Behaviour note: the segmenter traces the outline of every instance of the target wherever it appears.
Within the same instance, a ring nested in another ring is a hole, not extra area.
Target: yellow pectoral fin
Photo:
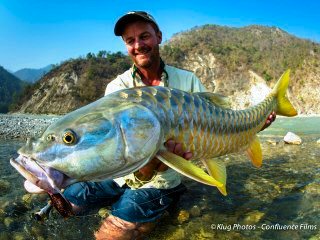
[[[256,135],[254,139],[251,143],[248,149],[247,148],[247,153],[252,162],[254,166],[259,167],[261,167],[262,163],[262,153],[259,139]]]
[[[215,179],[209,175],[200,168],[196,166],[189,161],[177,155],[166,150],[161,150],[157,153],[156,157],[161,161],[173,169],[182,174],[192,179],[202,183],[205,184],[218,187],[223,187],[223,183],[220,182]]]
[[[208,171],[213,178],[218,179],[216,180],[220,182],[224,185],[222,187],[218,187],[218,190],[225,196],[227,195],[226,188],[226,180],[227,176],[225,164],[222,162],[215,159],[207,159],[203,161]]]

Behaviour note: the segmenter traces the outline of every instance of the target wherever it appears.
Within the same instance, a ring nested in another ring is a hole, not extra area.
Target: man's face
[[[159,45],[162,40],[162,35],[160,31],[156,32],[152,25],[150,23],[141,21],[130,23],[125,27],[122,37],[124,41],[129,55],[137,67],[146,68],[150,68],[154,62],[158,62],[160,57],[159,52]]]

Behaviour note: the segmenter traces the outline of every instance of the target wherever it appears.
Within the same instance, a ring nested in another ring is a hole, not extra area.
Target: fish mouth
[[[16,159],[12,158],[10,159],[10,163],[22,176],[26,178],[27,182],[26,183],[30,186],[35,185],[34,190],[37,187],[45,191],[51,194],[61,193],[61,189],[65,188],[76,181],[63,173],[55,169],[48,167],[42,165],[34,159],[23,155],[19,155]]]

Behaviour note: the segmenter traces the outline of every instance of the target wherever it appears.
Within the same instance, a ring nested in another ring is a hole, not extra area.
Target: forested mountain
[[[0,113],[5,113],[7,112],[12,101],[12,100],[16,98],[17,96],[22,90],[26,84],[22,81],[9,72],[1,66],[0,67]]]
[[[29,83],[33,83],[39,80],[39,79],[53,68],[53,65],[49,65],[43,68],[37,69],[24,68],[13,73],[14,75],[20,79]]]
[[[234,109],[246,108],[254,103],[253,99],[263,96],[268,88],[272,88],[276,81],[286,69],[291,68],[291,81],[289,91],[290,98],[300,113],[309,114],[320,113],[320,90],[319,86],[320,80],[320,44],[296,37],[276,27],[251,26],[239,28],[225,27],[214,25],[204,25],[175,35],[161,47],[161,55],[165,62],[172,65],[193,71],[201,80],[209,91],[222,93],[230,98]],[[32,87],[27,88],[22,99],[18,103],[16,109],[22,112],[39,113],[54,113],[59,114],[69,112],[102,96],[108,82],[130,67],[131,63],[128,57],[120,53],[109,53],[101,50],[97,55],[89,53],[86,58],[70,60],[58,66],[46,75]]]
[[[252,87],[272,87],[284,71],[289,68],[291,69],[291,81],[289,91],[294,104],[298,108],[300,113],[308,114],[315,113],[320,113],[319,101],[320,99],[320,44],[307,40],[298,38],[276,27],[265,27],[256,25],[239,28],[224,27],[215,25],[206,25],[201,27],[197,27],[185,32],[179,33],[172,37],[168,42],[164,44],[162,54],[168,63],[173,65],[192,70],[198,75],[210,91],[219,92],[230,97],[235,108],[243,108],[251,105],[251,100],[254,96]]]
[[[89,52],[85,58],[71,59],[54,68],[39,81],[33,85],[26,88],[23,94],[15,104],[14,111],[33,113],[46,114],[50,113],[57,114],[63,114],[87,104],[103,96],[105,91],[105,86],[116,77],[118,73],[123,72],[128,69],[131,65],[129,58],[120,52],[114,53],[108,53],[105,51],[101,51],[96,55]]]

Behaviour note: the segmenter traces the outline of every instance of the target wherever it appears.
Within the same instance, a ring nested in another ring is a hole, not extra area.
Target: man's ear
[[[157,34],[158,42],[158,44],[161,44],[162,40],[162,32],[160,30],[155,34]]]

